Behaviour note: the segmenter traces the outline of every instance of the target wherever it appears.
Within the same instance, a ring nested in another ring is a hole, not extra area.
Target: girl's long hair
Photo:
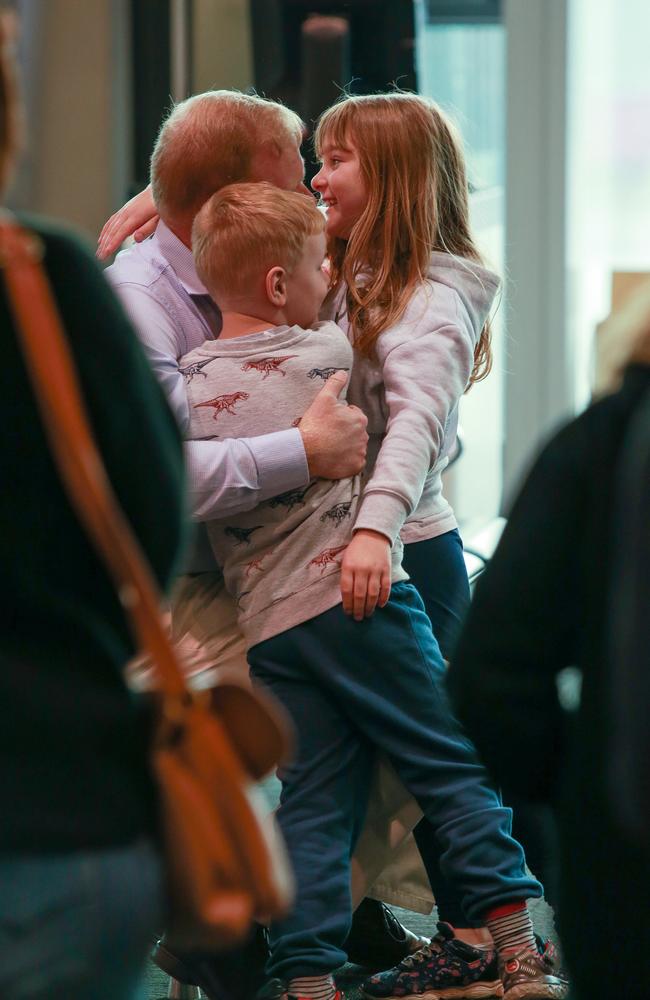
[[[333,287],[343,280],[347,286],[348,313],[355,346],[363,355],[372,356],[378,335],[401,318],[416,285],[425,280],[432,251],[441,251],[483,264],[469,227],[468,188],[462,144],[454,127],[433,100],[409,93],[395,92],[390,94],[344,97],[320,117],[315,134],[316,151],[319,157],[326,145],[354,149],[358,155],[367,194],[366,206],[347,240],[330,238],[329,249]],[[490,324],[486,322],[475,350],[470,384],[485,378],[491,369]]]

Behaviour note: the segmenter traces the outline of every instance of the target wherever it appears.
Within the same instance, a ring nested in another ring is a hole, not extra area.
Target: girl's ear
[[[266,275],[265,284],[266,295],[270,303],[277,308],[283,308],[286,304],[287,298],[286,275],[285,269],[280,266],[273,266]]]

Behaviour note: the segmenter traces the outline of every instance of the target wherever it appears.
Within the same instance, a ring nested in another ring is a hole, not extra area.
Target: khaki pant
[[[402,785],[388,762],[380,759],[371,795],[367,819],[352,861],[352,894],[355,907],[366,895],[425,914],[430,913],[434,903],[429,883],[411,832],[422,815],[418,805]],[[248,682],[248,671],[243,638],[237,626],[234,602],[226,592],[219,574],[204,573],[179,578],[172,597],[172,626],[174,638],[188,649],[201,648],[207,660],[216,666],[196,672],[192,682],[198,687],[210,686],[222,673],[235,673]]]

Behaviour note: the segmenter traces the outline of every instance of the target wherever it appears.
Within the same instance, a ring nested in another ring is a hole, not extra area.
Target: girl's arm
[[[382,371],[388,415],[385,435],[371,476],[367,482],[354,530],[369,529],[382,533],[393,543],[405,520],[418,506],[428,472],[439,460],[445,437],[445,429],[467,387],[474,362],[475,333],[456,293],[440,285],[424,286],[416,292],[402,320],[382,334],[377,343],[377,352]]]
[[[158,221],[158,217],[151,192],[151,187],[147,186],[144,190],[132,198],[107,220],[103,227],[99,237],[96,255],[100,260],[106,259],[118,250],[123,241],[132,234],[136,242],[140,242],[153,233]]]
[[[438,460],[444,440],[446,425],[467,386],[474,361],[474,332],[453,291],[436,285],[436,305],[433,309],[432,290],[427,284],[415,293],[401,321],[382,333],[376,345],[384,382],[386,403],[389,413],[385,435],[371,476],[365,488],[355,524],[353,538],[342,559],[341,590],[344,610],[359,620],[387,602],[390,593],[391,549],[405,520],[419,504],[427,474]]]

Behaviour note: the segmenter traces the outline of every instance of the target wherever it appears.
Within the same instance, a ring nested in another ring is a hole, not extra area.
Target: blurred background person
[[[629,691],[635,690],[637,699],[648,689],[637,651],[647,645],[639,634],[638,591],[626,594],[641,577],[634,567],[647,548],[648,516],[638,517],[647,479],[630,476],[630,461],[640,474],[648,468],[647,444],[650,430],[650,283],[598,332],[605,351],[598,381],[605,395],[553,438],[536,461],[516,501],[500,543],[479,585],[448,676],[458,712],[503,790],[556,806],[561,844],[560,932],[578,1000],[604,1000],[614,995],[636,1000],[648,997],[648,978],[644,957],[650,937],[650,854],[642,804],[634,798],[647,784],[647,761],[630,751],[647,745],[647,726],[638,726],[640,708],[647,718],[650,704],[631,708]],[[573,687],[573,712],[563,709],[558,676],[568,666],[580,669],[581,691]],[[625,793],[614,806],[609,784],[613,752],[615,765],[627,760]],[[634,660],[627,657],[622,671],[620,653],[627,649]]]
[[[151,936],[162,919],[161,869],[156,848],[156,795],[149,767],[149,733],[145,715],[124,684],[123,668],[134,651],[125,618],[111,582],[70,505],[55,468],[24,362],[0,269],[0,316],[5,354],[0,379],[3,432],[0,457],[4,488],[0,495],[0,558],[3,567],[0,624],[0,786],[4,795],[0,824],[0,996],[5,1000],[115,1000],[135,997]],[[163,587],[175,569],[182,535],[183,458],[175,423],[127,321],[91,257],[75,238],[49,222],[21,219],[42,244],[43,261],[78,370],[93,429],[118,498]],[[4,14],[0,23],[0,179],[4,193],[16,155],[19,117],[11,57],[13,25]]]

